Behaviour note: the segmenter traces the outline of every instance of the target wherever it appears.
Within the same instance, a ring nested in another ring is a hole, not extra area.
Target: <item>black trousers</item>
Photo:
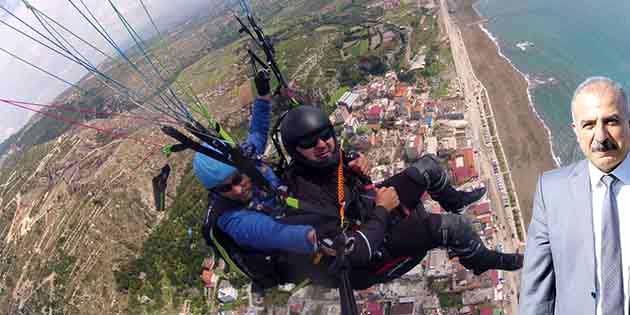
[[[396,175],[386,180],[378,186],[385,187],[394,187],[399,197],[401,204],[409,210],[410,214],[406,217],[400,212],[391,218],[388,228],[388,238],[386,242],[386,249],[391,256],[396,257],[405,256],[424,257],[428,251],[440,247],[442,243],[440,230],[442,226],[442,215],[430,213],[426,212],[420,200],[421,196],[427,191],[427,186],[412,180],[409,176],[403,172]],[[442,194],[431,194],[439,203],[440,199],[458,198],[449,190]]]

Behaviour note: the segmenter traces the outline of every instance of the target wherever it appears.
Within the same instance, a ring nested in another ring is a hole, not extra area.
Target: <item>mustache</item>
[[[616,150],[618,149],[618,145],[608,137],[601,142],[597,140],[594,140],[591,146],[592,153],[593,152],[604,152]]]

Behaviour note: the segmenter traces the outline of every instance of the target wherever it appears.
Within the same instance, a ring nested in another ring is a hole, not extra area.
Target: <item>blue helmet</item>
[[[193,160],[193,170],[197,178],[206,189],[212,189],[223,182],[237,171],[235,168],[224,163],[218,161],[201,153],[196,153]],[[216,149],[204,143],[204,146],[218,152]]]

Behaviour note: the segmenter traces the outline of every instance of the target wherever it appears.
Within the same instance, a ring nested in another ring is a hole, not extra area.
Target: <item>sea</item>
[[[565,165],[583,158],[571,127],[570,102],[576,87],[587,78],[591,76],[606,76],[622,84],[626,90],[630,89],[630,1],[608,0],[480,0],[474,5],[477,12],[488,20],[482,27],[498,46],[502,55],[510,61],[514,67],[524,75],[529,83],[529,93],[530,103],[547,128],[550,143],[556,164]]]

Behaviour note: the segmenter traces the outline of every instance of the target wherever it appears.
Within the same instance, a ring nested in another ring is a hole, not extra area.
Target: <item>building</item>
[[[344,130],[348,135],[352,135],[356,133],[358,128],[359,128],[360,124],[359,120],[353,115],[349,115],[349,117],[345,120],[344,125]]]
[[[476,218],[481,224],[488,225],[492,223],[492,216],[488,214],[484,214],[486,215],[477,216]]]
[[[380,303],[372,302],[367,302],[359,307],[361,315],[384,315],[384,312],[383,307]]]
[[[385,10],[389,10],[397,8],[401,7],[400,6],[400,0],[384,0],[383,3],[383,7]]]
[[[413,60],[410,69],[410,71],[417,70],[421,70],[425,68],[426,66],[426,55],[424,54],[418,54]]]
[[[455,158],[448,163],[451,170],[454,178],[455,184],[460,185],[470,180],[478,177],[480,175],[476,169],[474,161],[474,150],[471,148],[466,148],[456,154]]]
[[[425,121],[426,124],[428,128],[431,128],[433,125],[433,117],[431,116],[426,116]]]
[[[465,305],[469,305],[476,304],[485,303],[493,301],[495,296],[495,292],[494,288],[490,286],[491,287],[486,287],[464,291],[462,294],[462,303]],[[492,314],[492,309],[493,308],[489,307],[490,311],[490,314]],[[488,282],[487,285],[491,285]]]
[[[497,287],[500,283],[499,279],[500,279],[499,275],[499,271],[497,270],[492,270],[488,271],[489,276],[492,281],[493,286]]]
[[[394,97],[402,97],[407,96],[408,88],[409,87],[405,84],[399,84],[396,89],[396,91],[394,95]]]
[[[302,314],[302,311],[304,307],[304,303],[294,303],[296,304],[291,304],[289,307],[289,315],[298,315]]]
[[[350,114],[348,110],[345,106],[340,106],[335,109],[335,111],[329,116],[329,120],[334,124],[332,125],[338,125],[343,124],[347,121],[350,116]]]
[[[468,121],[464,120],[441,120],[439,123],[442,125],[444,125],[452,128],[461,129],[465,129],[468,125]]]
[[[424,143],[421,135],[411,135],[407,140],[406,144],[404,148],[404,152],[405,158],[407,162],[412,162],[418,159],[422,155],[424,148]]]
[[[441,148],[445,150],[455,150],[457,147],[457,139],[454,137],[445,137],[440,141],[441,145]]]
[[[429,137],[425,139],[425,145],[426,151],[427,153],[436,155],[437,154],[438,146],[438,142],[436,137]]]
[[[232,302],[236,300],[238,296],[238,292],[230,283],[226,281],[222,281],[220,285],[220,287],[218,291],[217,298],[223,303],[228,303]]]
[[[414,304],[413,302],[409,302],[405,303],[399,303],[392,306],[390,313],[392,315],[415,315]]]
[[[385,77],[387,81],[392,81],[397,82],[398,80],[398,79],[397,75],[395,71],[390,71],[386,73]],[[390,31],[383,34],[384,38],[388,33],[393,35],[387,35],[389,36],[395,36],[393,32]]]
[[[348,92],[347,92],[342,95],[342,97],[337,101],[337,105],[344,105],[348,107],[350,109],[354,107],[360,95],[358,93]]]
[[[384,86],[383,82],[374,82],[369,85],[367,89],[367,94],[369,98],[376,98],[383,97],[384,95]]]
[[[437,119],[448,120],[460,120],[460,121],[464,120],[464,114],[460,112],[450,112],[442,114],[441,114],[437,116]]]
[[[457,285],[459,286],[463,286],[467,285],[470,280],[471,280],[473,276],[471,272],[463,268],[462,268],[455,273],[455,280]]]
[[[411,120],[421,120],[423,116],[423,107],[421,103],[419,102],[414,105],[416,106],[412,106],[409,111],[409,116]]]
[[[384,114],[383,111],[382,107],[378,105],[376,105],[369,109],[366,115],[367,117],[368,124],[380,124]]]
[[[488,201],[484,201],[475,205],[469,209],[468,213],[472,213],[473,215],[478,216],[487,214],[491,214],[490,202]]]

